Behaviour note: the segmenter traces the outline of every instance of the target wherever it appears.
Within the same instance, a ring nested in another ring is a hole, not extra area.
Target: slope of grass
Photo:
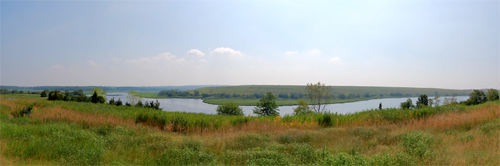
[[[439,96],[443,96],[447,94],[451,96],[451,95],[455,94],[460,95],[468,95],[471,91],[461,90],[444,89],[432,88],[418,88],[396,87],[374,87],[352,86],[332,86],[332,93],[336,95],[337,94],[363,94],[367,93],[372,94],[382,94],[388,96],[392,93],[401,93],[404,95],[409,94],[412,96],[416,96],[422,94],[426,94],[429,96],[434,96],[437,91]],[[234,94],[248,95],[250,94],[271,92],[274,94],[287,93],[304,93],[305,89],[305,86],[292,86],[288,85],[284,86],[280,85],[249,85],[245,86],[234,86],[214,87],[210,87],[195,89],[200,92],[200,94],[204,93],[209,94],[215,94],[219,93]],[[189,92],[193,93],[194,89]]]
[[[475,106],[446,106],[416,110],[399,110],[395,109],[371,110],[347,115],[329,114],[321,114],[309,116],[263,117],[237,117],[184,113],[161,112],[148,109],[73,102],[56,102],[48,101],[28,95],[19,95],[14,99],[7,99],[14,96],[1,95],[0,107],[0,164],[5,165],[304,165],[473,165],[499,165],[500,151],[500,141],[497,137],[500,133],[500,102],[490,102]],[[17,111],[24,105],[35,105],[31,117],[14,117],[11,113]]]
[[[213,104],[219,105],[220,104],[228,102],[233,102],[239,105],[244,106],[255,106],[256,104],[260,99],[247,99],[231,98],[227,99],[215,98],[204,98],[203,101],[204,103]],[[280,98],[275,100],[277,105],[280,106],[293,105],[297,105],[297,99],[282,99]],[[378,99],[376,98],[358,98],[354,99],[349,99],[339,100],[335,99],[328,102],[329,104],[342,103],[352,102],[368,100],[374,99]],[[305,100],[308,102],[310,101]]]

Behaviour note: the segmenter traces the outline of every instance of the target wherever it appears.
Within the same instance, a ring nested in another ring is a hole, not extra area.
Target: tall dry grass
[[[497,105],[490,105],[486,106],[475,108],[465,112],[454,112],[441,114],[433,116],[426,118],[416,120],[412,120],[404,127],[410,130],[418,130],[429,129],[444,130],[456,127],[462,127],[469,128],[478,124],[495,119],[500,117],[500,107]]]
[[[131,126],[135,125],[134,121],[130,119],[125,119],[109,115],[98,114],[94,113],[89,113],[79,112],[72,110],[65,109],[58,107],[54,108],[45,108],[39,109],[31,114],[32,119],[41,121],[42,122],[74,122],[79,124],[83,124],[91,126],[110,125],[118,125]]]

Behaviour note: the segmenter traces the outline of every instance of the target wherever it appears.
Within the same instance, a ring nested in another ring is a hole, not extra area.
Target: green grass
[[[1,95],[2,103],[23,105],[32,104],[37,108],[33,111],[50,111],[59,107],[83,113],[90,113],[102,115],[110,115],[126,119],[131,119],[137,122],[135,126],[113,125],[107,124],[92,126],[70,121],[41,121],[34,118],[10,116],[9,111],[14,108],[5,104],[0,104],[0,152],[2,165],[177,165],[453,165],[499,165],[498,154],[500,126],[500,118],[466,126],[457,126],[443,130],[429,129],[417,130],[409,128],[412,121],[450,113],[465,113],[484,108],[498,108],[498,101],[475,106],[444,106],[436,108],[430,107],[417,110],[402,110],[396,109],[370,110],[346,115],[334,114],[317,114],[309,116],[286,116],[282,118],[270,117],[241,117],[158,111],[149,109],[130,107],[122,107],[100,104],[56,101],[48,101],[33,95]],[[309,129],[305,128],[282,127],[277,130],[266,130],[273,125],[285,126],[291,123],[308,124],[311,120],[320,127]],[[153,125],[166,125],[177,129],[173,132],[163,130]],[[378,122],[371,125],[349,127],[362,122]],[[244,128],[245,124],[258,125],[253,129]],[[13,100],[7,99],[13,97],[17,98]],[[206,128],[206,132],[199,131]]]
[[[349,93],[362,95],[366,93],[373,94],[384,94],[386,97],[390,95],[390,93],[402,93],[403,95],[408,94],[412,96],[417,96],[421,94],[426,94],[434,97],[436,90],[440,96],[457,94],[460,95],[467,95],[472,91],[458,90],[447,89],[427,88],[418,88],[396,87],[375,87],[353,86],[332,86],[332,93],[336,95],[337,94],[349,94]],[[274,94],[287,93],[305,93],[305,86],[275,85],[250,85],[248,86],[235,86],[213,87],[209,87],[197,89],[200,93],[213,94],[221,93],[232,94],[243,94],[247,95],[249,94],[260,93],[264,94],[267,92],[271,92]],[[190,90],[190,94],[194,92],[194,90]]]

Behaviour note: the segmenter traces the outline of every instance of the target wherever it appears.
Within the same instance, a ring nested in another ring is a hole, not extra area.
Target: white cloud
[[[299,53],[296,51],[286,51],[285,54],[288,55],[293,55]]]
[[[92,66],[96,66],[100,64],[96,63],[92,60],[91,60],[86,63],[90,64]]]
[[[161,53],[160,55],[149,58],[142,58],[130,60],[126,60],[127,63],[148,63],[165,62],[176,62],[181,63],[186,62],[186,60],[182,58],[179,58],[174,55],[170,53]]]
[[[192,49],[188,51],[187,54],[187,55],[195,57],[201,57],[205,56],[205,54],[199,50],[197,49]]]
[[[123,60],[119,58],[117,58],[116,57],[111,60],[116,61],[118,61],[116,62]]]
[[[244,55],[239,51],[234,50],[230,48],[219,47],[219,48],[214,49],[212,52],[212,54],[220,55],[224,56],[233,57],[240,57]]]
[[[329,61],[336,63],[337,63],[341,62],[341,58],[337,57],[332,57],[334,58],[330,58]]]
[[[62,66],[58,65],[54,65],[50,67],[53,68],[59,69],[64,68]]]
[[[312,55],[320,55],[321,53],[321,51],[317,49],[314,49],[310,51],[309,54]]]

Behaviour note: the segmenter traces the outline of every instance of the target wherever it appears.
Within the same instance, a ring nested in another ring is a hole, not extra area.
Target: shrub
[[[54,91],[52,91],[49,93],[48,100],[63,100],[64,96],[60,91],[56,90]]]
[[[416,103],[416,107],[418,108],[422,108],[429,105],[427,104],[429,103],[428,98],[426,94],[422,94],[424,95],[420,95]]]
[[[110,99],[109,102],[110,105],[116,105],[114,98],[114,97]]]
[[[291,147],[290,151],[291,153],[297,161],[296,162],[296,163],[303,164],[311,163],[315,162],[318,158],[318,154],[314,148],[308,144],[292,144]]]
[[[478,90],[474,90],[471,94],[470,92],[469,98],[466,102],[466,105],[475,105],[483,103],[487,101],[487,97],[485,93],[482,91]]]
[[[298,103],[298,107],[293,109],[294,111],[294,115],[307,115],[313,113],[313,112],[310,107],[309,107],[307,102],[306,102],[302,99],[301,99],[297,101]]]
[[[47,97],[47,92],[46,91],[42,91],[41,96],[42,97]]]
[[[105,103],[106,101],[106,99],[102,96],[98,96],[97,99],[97,103]]]
[[[416,106],[413,105],[413,104],[411,99],[407,99],[407,101],[406,102],[402,102],[400,105],[401,109],[410,109]]]
[[[492,101],[499,100],[499,91],[495,89],[489,89],[488,92],[487,96],[488,100],[488,101]]]
[[[116,106],[122,106],[123,104],[121,100],[119,98],[115,103]]]
[[[329,113],[322,113],[317,120],[319,125],[325,127],[333,126],[334,124],[333,119],[330,115]]]
[[[224,103],[218,106],[216,110],[218,115],[229,115],[242,116],[244,115],[242,109],[236,103],[232,102],[226,102],[228,103]]]
[[[431,144],[433,140],[431,136],[425,135],[421,133],[411,133],[403,136],[402,139],[403,146],[405,150],[409,155],[416,156],[420,158],[428,157],[432,157],[431,150]]]

